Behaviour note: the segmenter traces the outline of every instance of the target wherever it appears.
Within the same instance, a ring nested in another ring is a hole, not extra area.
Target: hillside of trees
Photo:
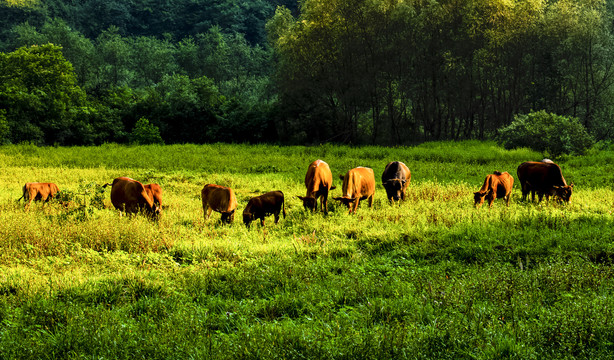
[[[539,110],[577,119],[597,141],[614,139],[614,48],[612,3],[601,0],[300,0],[253,0],[238,2],[227,0],[108,1],[30,0],[0,0],[0,143],[30,142],[42,145],[87,145],[107,142],[146,143],[268,142],[286,144],[338,143],[400,145],[432,140],[493,138],[517,116]]]

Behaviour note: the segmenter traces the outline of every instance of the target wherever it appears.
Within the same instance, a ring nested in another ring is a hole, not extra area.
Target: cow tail
[[[15,201],[18,202],[22,199],[26,200],[27,202],[27,199],[24,199],[26,194],[26,187],[24,184],[24,187],[22,189],[22,196],[18,199]]]
[[[282,212],[285,220],[286,216],[285,203],[285,198],[284,201],[282,203]]]

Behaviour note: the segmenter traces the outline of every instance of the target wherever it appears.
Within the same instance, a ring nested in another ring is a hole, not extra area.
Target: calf
[[[160,210],[149,195],[144,185],[139,181],[126,177],[119,177],[114,180],[112,184],[105,184],[104,187],[111,185],[111,201],[116,210],[124,211],[128,214],[135,214],[141,211],[150,216],[156,219],[159,214]]]
[[[358,167],[348,171],[345,176],[340,175],[340,177],[343,181],[342,189],[343,193],[342,197],[335,197],[334,199],[344,204],[348,207],[350,213],[354,213],[358,207],[360,200],[365,200],[366,198],[369,202],[369,207],[372,207],[375,188],[375,182],[374,173],[372,168]]]
[[[19,201],[23,198],[27,202],[24,207],[28,210],[32,201],[42,201],[45,203],[54,198],[59,191],[59,189],[57,185],[53,183],[26,183],[22,189],[22,196],[16,201]]]
[[[249,227],[250,223],[256,219],[260,219],[261,225],[264,226],[264,220],[265,216],[273,214],[275,218],[275,223],[277,224],[279,220],[279,215],[281,211],[285,219],[286,216],[283,191],[272,191],[262,195],[251,198],[243,212],[243,220],[246,226]]]
[[[201,195],[205,221],[209,218],[212,211],[221,212],[221,222],[230,223],[234,220],[234,215],[237,205],[237,200],[233,190],[227,187],[213,184],[207,184],[202,188]]]
[[[496,171],[492,174],[487,175],[481,189],[477,192],[474,192],[474,206],[478,208],[483,204],[485,197],[488,201],[489,207],[492,207],[494,201],[497,197],[506,199],[506,205],[509,206],[509,202],[514,181],[513,177],[507,172],[502,173],[498,171]]]
[[[320,208],[326,215],[328,212],[328,191],[336,188],[332,184],[332,174],[328,164],[321,160],[316,160],[309,165],[305,178],[306,193],[306,197],[299,196],[297,197],[303,201],[304,208],[313,211],[317,210],[317,201],[320,197]]]
[[[386,191],[389,202],[401,200],[405,200],[405,192],[411,179],[411,174],[409,168],[402,162],[395,161],[387,164],[382,175],[382,183]]]

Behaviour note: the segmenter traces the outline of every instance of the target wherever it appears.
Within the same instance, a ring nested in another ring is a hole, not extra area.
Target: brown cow
[[[243,220],[246,226],[249,227],[250,223],[256,219],[260,219],[262,227],[264,224],[264,220],[265,216],[273,214],[275,218],[275,223],[277,224],[279,220],[279,215],[281,211],[285,219],[286,215],[284,200],[284,194],[280,191],[272,191],[262,195],[251,198],[243,212]]]
[[[374,173],[371,168],[362,167],[358,167],[348,171],[345,176],[340,175],[340,177],[343,181],[343,185],[342,187],[343,193],[342,197],[335,197],[334,200],[340,201],[348,207],[350,213],[355,212],[358,207],[360,200],[368,199],[369,203],[369,207],[372,207],[375,188],[375,182]]]
[[[221,222],[231,223],[234,219],[234,215],[237,205],[237,199],[232,189],[223,186],[212,184],[206,184],[201,191],[202,202],[205,220],[209,219],[212,211],[221,212]]]
[[[313,211],[317,210],[317,201],[319,197],[320,199],[321,210],[326,214],[328,213],[328,191],[336,188],[332,184],[332,174],[328,164],[321,160],[316,160],[310,164],[305,177],[305,185],[307,189],[306,195],[305,197],[299,196],[297,197],[303,201],[304,208]]]
[[[387,164],[382,175],[382,183],[386,191],[389,202],[397,201],[400,199],[405,201],[405,192],[411,179],[411,174],[409,168],[402,162],[395,161]]]
[[[569,202],[572,194],[573,184],[567,185],[559,166],[552,162],[524,162],[518,166],[517,173],[521,185],[522,195],[522,200],[525,201],[530,191],[532,196],[532,201],[535,201],[535,192],[538,192],[538,200],[540,203],[545,194],[547,201],[552,194],[558,196],[562,201]]]
[[[145,184],[144,187],[148,195],[152,200],[156,206],[161,212],[162,208],[161,200],[162,198],[162,192],[161,188],[159,184],[153,183],[151,184]]]
[[[477,192],[474,192],[474,206],[478,208],[483,204],[485,197],[488,201],[489,207],[492,207],[494,201],[497,197],[506,199],[505,200],[508,207],[510,199],[514,181],[513,177],[507,172],[502,173],[498,171],[496,171],[492,174],[487,175],[481,189]]]
[[[22,196],[16,201],[19,201],[23,198],[27,202],[24,207],[28,209],[32,201],[42,201],[45,203],[54,198],[59,191],[59,189],[57,185],[53,183],[35,183],[27,183],[23,186],[22,191]]]
[[[106,184],[104,186],[112,185],[111,192],[111,201],[116,210],[124,211],[128,214],[135,214],[142,211],[146,214],[155,218],[159,215],[160,209],[154,202],[148,193],[144,185],[139,181],[126,177],[119,177],[114,179],[112,184]]]

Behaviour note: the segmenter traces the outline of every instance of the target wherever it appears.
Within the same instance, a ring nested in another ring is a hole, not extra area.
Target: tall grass
[[[584,157],[558,159],[567,180],[576,184],[571,203],[522,203],[517,183],[509,208],[498,199],[492,208],[473,209],[472,194],[492,170],[514,172],[520,162],[541,159],[540,154],[524,150],[506,151],[491,143],[430,143],[411,148],[353,147],[337,146],[293,147],[229,145],[120,146],[115,144],[89,148],[41,148],[24,145],[0,147],[0,245],[0,358],[218,358],[365,358],[380,359],[481,358],[607,358],[614,350],[611,328],[614,248],[612,175],[606,170],[614,155],[610,149],[592,150]],[[413,172],[406,203],[388,205],[378,180],[373,210],[362,204],[354,216],[332,201],[329,216],[305,212],[297,195],[304,195],[303,180],[307,165],[318,157],[328,162],[336,176],[355,166],[370,166],[380,175],[389,160],[404,161]],[[265,226],[244,227],[239,218],[230,226],[221,226],[218,214],[204,220],[199,192],[206,182],[230,186],[237,192],[239,216],[250,197],[273,189],[285,192],[287,216],[276,226],[269,217]],[[85,192],[92,183],[102,184],[122,175],[162,185],[164,210],[158,223],[140,216],[120,217],[106,197],[104,209],[95,208],[88,201],[92,195]],[[16,202],[26,181],[51,181],[81,197],[66,207],[58,203],[34,204],[29,212]]]

